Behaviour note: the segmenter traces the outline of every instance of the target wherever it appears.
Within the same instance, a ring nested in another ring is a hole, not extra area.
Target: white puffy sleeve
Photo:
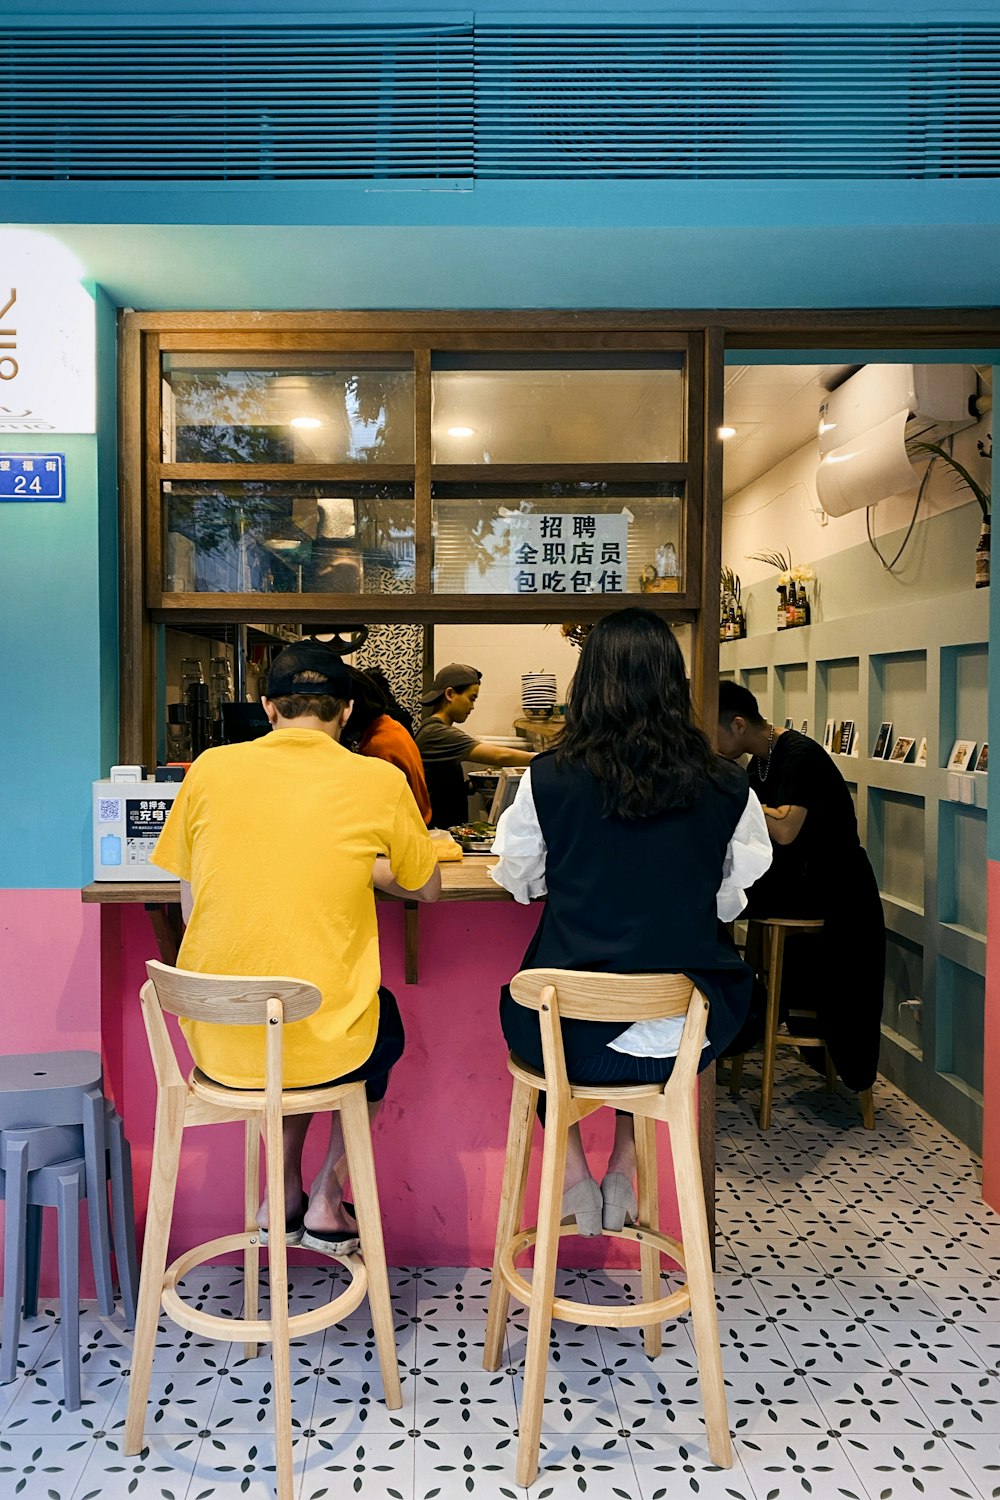
[[[734,831],[725,857],[723,879],[717,895],[717,915],[725,923],[735,920],[747,905],[745,891],[771,866],[773,851],[762,807],[754,791],[750,790],[744,811]]]
[[[514,802],[499,818],[492,852],[500,856],[498,863],[487,870],[493,881],[510,892],[519,903],[528,904],[531,899],[546,894],[545,872],[546,848],[538,820],[531,788],[529,766],[520,778]]]

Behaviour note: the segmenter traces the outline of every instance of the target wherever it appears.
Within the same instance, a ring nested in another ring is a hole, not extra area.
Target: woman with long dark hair
[[[695,722],[682,655],[670,626],[653,612],[632,607],[604,617],[588,635],[569,694],[565,730],[554,749],[538,756],[521,780],[515,802],[500,820],[493,850],[501,856],[490,875],[521,902],[547,895],[539,926],[521,966],[617,972],[682,972],[695,981],[711,1002],[703,1067],[739,1032],[749,1004],[753,973],[718,936],[718,920],[733,920],[745,906],[744,890],[770,866],[771,848],[763,813],[743,771],[718,757]],[[631,1084],[667,1080],[684,1022],[671,1019],[626,1026],[566,1020],[562,1025],[568,1075],[573,1082]],[[635,1153],[631,1116],[619,1115],[608,1169],[599,1187],[589,1171],[577,1126],[570,1131],[563,1210],[585,1235],[620,1227],[637,1213],[634,1189]],[[506,987],[501,994],[501,1024],[510,1049],[533,1067],[543,1066],[536,1014],[515,1005]]]

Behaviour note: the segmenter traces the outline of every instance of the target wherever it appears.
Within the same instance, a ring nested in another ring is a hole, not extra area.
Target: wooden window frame
[[[638,600],[674,622],[692,625],[692,687],[707,728],[714,727],[718,658],[716,591],[721,560],[722,446],[708,436],[722,424],[725,350],[948,348],[1000,345],[1000,309],[737,310],[474,312],[123,312],[119,347],[120,453],[121,758],[139,761],[149,754],[154,692],[154,625],[241,623],[250,619],[499,623],[589,620]],[[684,592],[674,595],[575,596],[443,595],[431,591],[431,487],[433,480],[530,482],[573,475],[570,465],[436,466],[431,463],[429,411],[433,351],[518,353],[679,350],[685,354],[687,381],[687,461],[681,465],[588,465],[585,473],[623,479],[684,482]],[[417,589],[407,595],[165,594],[162,588],[160,497],[164,478],[407,479],[413,476]],[[163,465],[160,448],[161,354],[168,352],[256,353],[273,349],[285,352],[412,352],[415,376],[415,449],[413,466],[219,465]]]

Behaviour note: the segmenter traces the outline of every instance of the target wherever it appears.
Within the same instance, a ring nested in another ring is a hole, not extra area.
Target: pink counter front
[[[538,907],[519,906],[494,887],[462,877],[460,866],[444,867],[446,898],[407,914],[419,922],[418,982],[406,983],[403,906],[395,901],[379,902],[383,979],[398,999],[407,1034],[406,1053],[392,1074],[388,1095],[374,1125],[375,1154],[388,1258],[392,1265],[488,1265],[492,1259],[510,1096],[505,1047],[498,1020],[499,989],[517,970],[540,915]],[[155,1104],[155,1087],[138,1000],[147,958],[160,956],[150,913],[136,896],[129,902],[91,886],[84,899],[101,902],[102,1033],[109,1089],[116,1099],[132,1144],[137,1217],[141,1234],[149,1175]],[[242,1208],[242,1126],[195,1128],[187,1136],[173,1224],[172,1254],[240,1227]],[[564,1240],[564,1262],[573,1266],[638,1263],[636,1248],[612,1241]],[[592,1169],[602,1176],[614,1124],[610,1110],[584,1121],[584,1141],[593,1146]],[[666,1139],[661,1146],[661,1200],[665,1230],[675,1233],[677,1219]],[[306,1146],[306,1181],[321,1156],[327,1123],[315,1120]],[[536,1190],[541,1134],[538,1129],[528,1204]],[[177,1033],[178,1056],[187,1062],[187,1050]],[[410,968],[414,960],[411,928]]]

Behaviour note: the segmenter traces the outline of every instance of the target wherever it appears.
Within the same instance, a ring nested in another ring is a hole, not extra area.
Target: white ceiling
[[[724,425],[736,428],[736,434],[724,441],[724,498],[729,498],[792,453],[817,436],[819,404],[826,392],[842,382],[857,367],[841,365],[732,365],[725,372]]]

